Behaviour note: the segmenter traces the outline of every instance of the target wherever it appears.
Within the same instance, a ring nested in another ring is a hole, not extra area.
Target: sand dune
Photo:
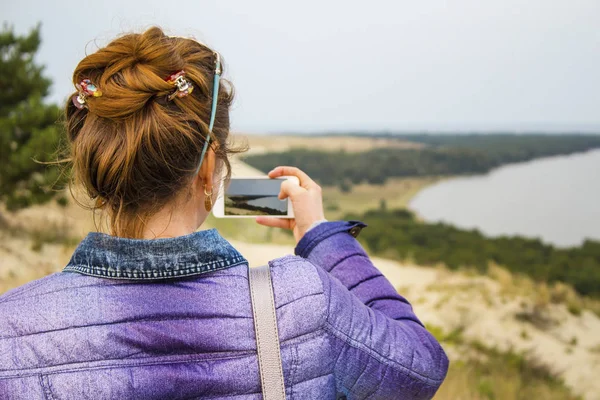
[[[236,133],[233,137],[234,140],[245,141],[251,146],[249,154],[260,154],[270,152],[281,152],[289,150],[293,148],[305,148],[318,149],[324,151],[334,151],[359,152],[381,147],[403,149],[408,149],[423,148],[425,144],[391,138],[356,136],[345,136],[341,135],[329,136],[283,135],[263,135],[253,134],[245,135],[241,133]]]
[[[408,265],[385,259],[374,257],[373,262],[398,290],[411,301],[417,315],[424,323],[436,325],[448,332],[461,327],[465,338],[482,342],[489,346],[505,350],[512,349],[519,352],[529,352],[530,356],[550,366],[553,371],[560,374],[572,391],[590,400],[600,399],[600,380],[594,378],[600,373],[600,342],[600,317],[585,309],[579,317],[569,313],[564,305],[549,305],[547,311],[557,323],[546,329],[540,329],[529,323],[518,320],[515,316],[534,301],[529,297],[504,294],[500,283],[488,277],[474,276],[439,268]],[[291,246],[260,244],[230,241],[247,258],[252,266],[264,265],[271,259],[294,253]],[[461,355],[451,347],[448,352],[452,361]]]
[[[600,372],[600,317],[585,309],[578,317],[569,312],[564,304],[548,304],[544,312],[548,318],[548,326],[541,327],[516,317],[526,313],[534,307],[535,297],[526,293],[514,293],[510,285],[489,277],[450,271],[443,268],[424,267],[402,263],[380,258],[373,258],[373,262],[401,293],[411,301],[418,316],[423,322],[437,326],[448,332],[460,328],[465,338],[480,341],[488,346],[525,352],[546,364],[562,376],[572,391],[590,400],[600,399],[600,380],[596,379]],[[28,235],[0,228],[0,293],[13,287],[62,269],[72,254],[75,245],[63,243],[46,243],[34,251],[35,234]],[[61,229],[80,239],[89,231],[95,229],[89,212],[72,203],[65,209],[52,204],[30,208],[8,216],[9,223],[31,229]],[[232,244],[255,266],[262,265],[274,258],[293,253],[292,246],[250,243],[232,240]],[[256,176],[262,173],[234,159],[234,176]],[[463,356],[457,349],[447,348],[451,361]]]

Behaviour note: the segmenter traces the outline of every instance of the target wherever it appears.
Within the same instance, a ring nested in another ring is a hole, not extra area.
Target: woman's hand
[[[282,182],[281,190],[278,196],[281,200],[285,199],[289,197],[291,201],[295,217],[294,219],[288,219],[260,216],[256,218],[257,223],[267,226],[288,229],[292,230],[296,241],[299,242],[309,228],[315,222],[325,219],[322,202],[322,194],[320,186],[315,183],[306,173],[295,167],[283,166],[279,166],[268,173],[269,178],[275,178],[283,176],[296,176],[299,180],[299,186],[289,180]]]

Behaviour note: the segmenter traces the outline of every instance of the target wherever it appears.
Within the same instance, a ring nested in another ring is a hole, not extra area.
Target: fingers
[[[285,166],[279,166],[274,169],[268,174],[270,178],[274,178],[282,176],[294,176],[298,178],[301,186],[307,189],[318,185],[308,176],[308,175],[301,170],[295,167]]]
[[[279,166],[268,173],[270,178],[276,178],[284,176],[294,177],[298,178],[299,185],[293,180],[284,180],[281,184],[280,192],[278,198],[282,200],[289,198],[293,206],[295,218],[291,219],[284,219],[264,217],[263,216],[256,218],[257,223],[271,227],[275,227],[293,230],[296,241],[299,241],[311,225],[316,221],[324,219],[322,200],[322,194],[320,186],[316,183],[305,173],[296,167],[284,166]]]
[[[291,197],[294,198],[294,197],[303,193],[308,190],[297,185],[293,182],[289,181],[284,181],[281,185],[281,189],[278,198],[281,200]]]
[[[291,224],[292,220],[290,219],[275,218],[271,217],[261,216],[256,217],[256,223],[266,226],[287,229],[293,229]]]

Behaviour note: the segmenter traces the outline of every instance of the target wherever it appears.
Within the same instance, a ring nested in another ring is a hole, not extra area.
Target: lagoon
[[[562,247],[579,245],[587,238],[600,240],[600,149],[577,154],[544,158],[522,163],[503,166],[485,175],[451,178],[424,189],[413,198],[408,206],[427,222],[443,221],[464,228],[476,228],[488,236],[515,235],[540,238],[545,242]]]

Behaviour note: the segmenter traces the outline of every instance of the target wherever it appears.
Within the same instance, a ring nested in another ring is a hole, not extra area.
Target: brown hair
[[[163,207],[186,187],[193,179],[208,132],[216,56],[214,51],[192,39],[168,36],[159,28],[153,27],[140,34],[125,34],[82,60],[73,73],[73,84],[89,78],[102,92],[102,96],[87,98],[87,108],[79,109],[69,100],[66,107],[66,122],[73,181],[82,185],[94,203],[92,209],[106,211],[110,217],[110,230],[113,235],[135,238],[141,237],[145,220]],[[225,165],[227,180],[230,175],[229,153],[241,151],[228,148],[229,120],[229,108],[233,99],[233,88],[228,81],[223,80],[219,91],[217,112],[209,146],[215,151],[218,165]],[[182,69],[195,88],[187,97],[166,100],[176,88],[165,81],[168,76]]]

